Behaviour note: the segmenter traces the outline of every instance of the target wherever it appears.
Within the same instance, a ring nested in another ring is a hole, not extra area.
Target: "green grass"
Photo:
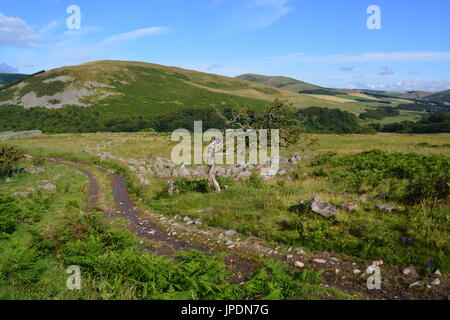
[[[96,212],[85,212],[82,206],[87,178],[64,166],[46,163],[44,174],[19,174],[11,177],[12,181],[0,185],[0,299],[106,299],[234,299],[288,299],[292,298],[313,299],[324,296],[347,299],[352,298],[335,289],[320,288],[321,277],[320,273],[306,270],[298,271],[274,261],[260,261],[261,266],[243,285],[231,284],[228,279],[232,274],[223,261],[223,255],[210,255],[196,251],[182,252],[173,259],[158,257],[141,249],[135,236],[122,228],[122,222],[112,220]],[[69,291],[66,287],[66,268],[71,265],[81,266],[82,277],[81,290]],[[53,192],[35,192],[24,198],[10,197],[11,192],[27,190],[31,187],[37,187],[47,181],[55,182],[57,189]]]
[[[235,229],[245,234],[288,245],[303,245],[313,250],[330,250],[367,259],[380,259],[402,265],[412,263],[420,265],[426,264],[427,256],[434,256],[443,270],[449,269],[449,261],[442,256],[448,243],[446,236],[448,224],[448,203],[431,203],[407,204],[396,198],[391,204],[401,209],[399,214],[380,213],[373,207],[380,202],[373,199],[378,192],[393,192],[396,179],[386,178],[383,184],[364,190],[351,190],[345,181],[336,182],[329,176],[318,177],[315,172],[322,168],[326,174],[330,174],[327,163],[313,168],[305,161],[298,166],[294,166],[296,173],[291,181],[280,178],[275,181],[258,184],[233,182],[220,194],[190,192],[169,197],[156,198],[166,183],[164,179],[153,179],[149,186],[139,186],[139,194],[144,208],[171,216],[179,214],[200,217],[209,225],[226,229]],[[86,146],[93,147],[99,146],[99,152],[107,151],[119,157],[143,160],[160,156],[169,157],[174,143],[169,142],[169,136],[142,134],[111,134],[103,133],[84,135],[56,135],[33,139],[15,140],[15,144],[24,147],[51,154],[66,152],[68,156],[90,159],[83,151]],[[299,144],[283,152],[286,156],[299,151],[312,140],[316,142],[307,148],[306,154],[311,156],[336,151],[339,157],[355,154],[374,149],[380,149],[391,153],[398,152],[428,155],[450,155],[450,149],[446,146],[449,134],[420,135],[378,134],[373,136],[369,135],[305,135]],[[311,213],[300,216],[288,210],[315,194],[323,200],[337,205],[353,200],[361,192],[367,192],[371,199],[366,203],[361,203],[358,213],[339,212],[335,220],[329,221]],[[401,238],[412,234],[416,240],[413,248],[402,248]],[[198,214],[198,210],[213,206],[215,211]],[[335,167],[339,172],[346,173],[350,169]],[[128,172],[129,177],[133,177],[134,173]],[[398,194],[404,193],[400,187]]]

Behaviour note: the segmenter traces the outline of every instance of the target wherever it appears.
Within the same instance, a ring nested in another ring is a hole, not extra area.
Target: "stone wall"
[[[34,130],[32,131],[12,132],[13,131],[4,132],[0,132],[0,141],[8,140],[13,139],[23,138],[38,137],[43,136],[43,135],[42,131],[38,130]]]

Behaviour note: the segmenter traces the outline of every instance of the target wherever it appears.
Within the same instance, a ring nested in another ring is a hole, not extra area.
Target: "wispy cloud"
[[[290,0],[213,0],[213,5],[219,5],[226,2],[229,3],[233,2],[233,3],[237,4],[232,15],[233,16],[232,21],[233,28],[254,29],[259,29],[267,27],[275,23],[294,10],[289,4]]]
[[[395,70],[394,72],[391,68],[387,67],[382,67],[381,70],[382,70],[379,74],[379,76],[386,76],[395,74]]]
[[[100,42],[100,45],[105,45],[109,44],[122,42],[132,40],[149,36],[165,34],[169,33],[171,31],[167,28],[163,27],[152,27],[148,28],[140,29],[129,32],[114,35]]]
[[[12,46],[19,47],[34,47],[39,39],[38,35],[34,32],[33,28],[28,25],[25,21],[19,18],[15,17],[11,17],[7,16],[0,12],[0,45]]]
[[[295,53],[283,56],[267,58],[264,60],[280,63],[293,63],[297,62],[314,63],[365,63],[400,62],[439,62],[450,61],[450,51],[418,51],[416,52],[375,52],[363,53],[355,55],[344,54],[326,55],[308,55],[301,53]]]
[[[392,83],[349,83],[343,86],[344,88],[351,89],[367,89],[371,90],[394,91],[426,91],[433,92],[442,91],[450,89],[450,81],[444,80],[439,81],[400,81]]]

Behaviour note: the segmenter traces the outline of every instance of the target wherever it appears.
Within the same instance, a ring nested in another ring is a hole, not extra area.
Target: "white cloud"
[[[28,26],[26,22],[19,18],[15,17],[9,17],[0,12],[0,45],[14,46],[21,47],[34,47],[39,39],[39,38],[34,32],[32,27]]]
[[[169,29],[164,27],[150,27],[152,28],[147,28],[135,30],[130,32],[119,34],[114,35],[104,40],[99,45],[103,45],[115,43],[131,40],[153,35],[158,35],[165,34],[169,32]]]
[[[302,53],[295,53],[279,57],[265,58],[268,61],[280,63],[295,63],[299,62],[310,63],[371,63],[394,62],[439,62],[450,61],[450,51],[418,51],[416,52],[375,52],[363,53],[355,55],[344,54],[328,55],[306,55]]]
[[[442,91],[450,89],[450,81],[444,80],[438,81],[400,81],[392,83],[349,83],[343,86],[343,88],[352,89],[367,89],[371,90],[392,91],[426,91],[433,92]]]
[[[0,66],[0,73],[17,73],[18,71],[18,69],[10,66],[5,63],[1,63]]]

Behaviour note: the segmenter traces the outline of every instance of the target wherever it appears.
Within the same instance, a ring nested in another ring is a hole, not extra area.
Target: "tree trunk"
[[[221,188],[219,183],[217,181],[215,175],[215,165],[213,164],[209,165],[208,166],[208,184],[210,188],[214,188],[216,191],[217,192],[221,192]]]

